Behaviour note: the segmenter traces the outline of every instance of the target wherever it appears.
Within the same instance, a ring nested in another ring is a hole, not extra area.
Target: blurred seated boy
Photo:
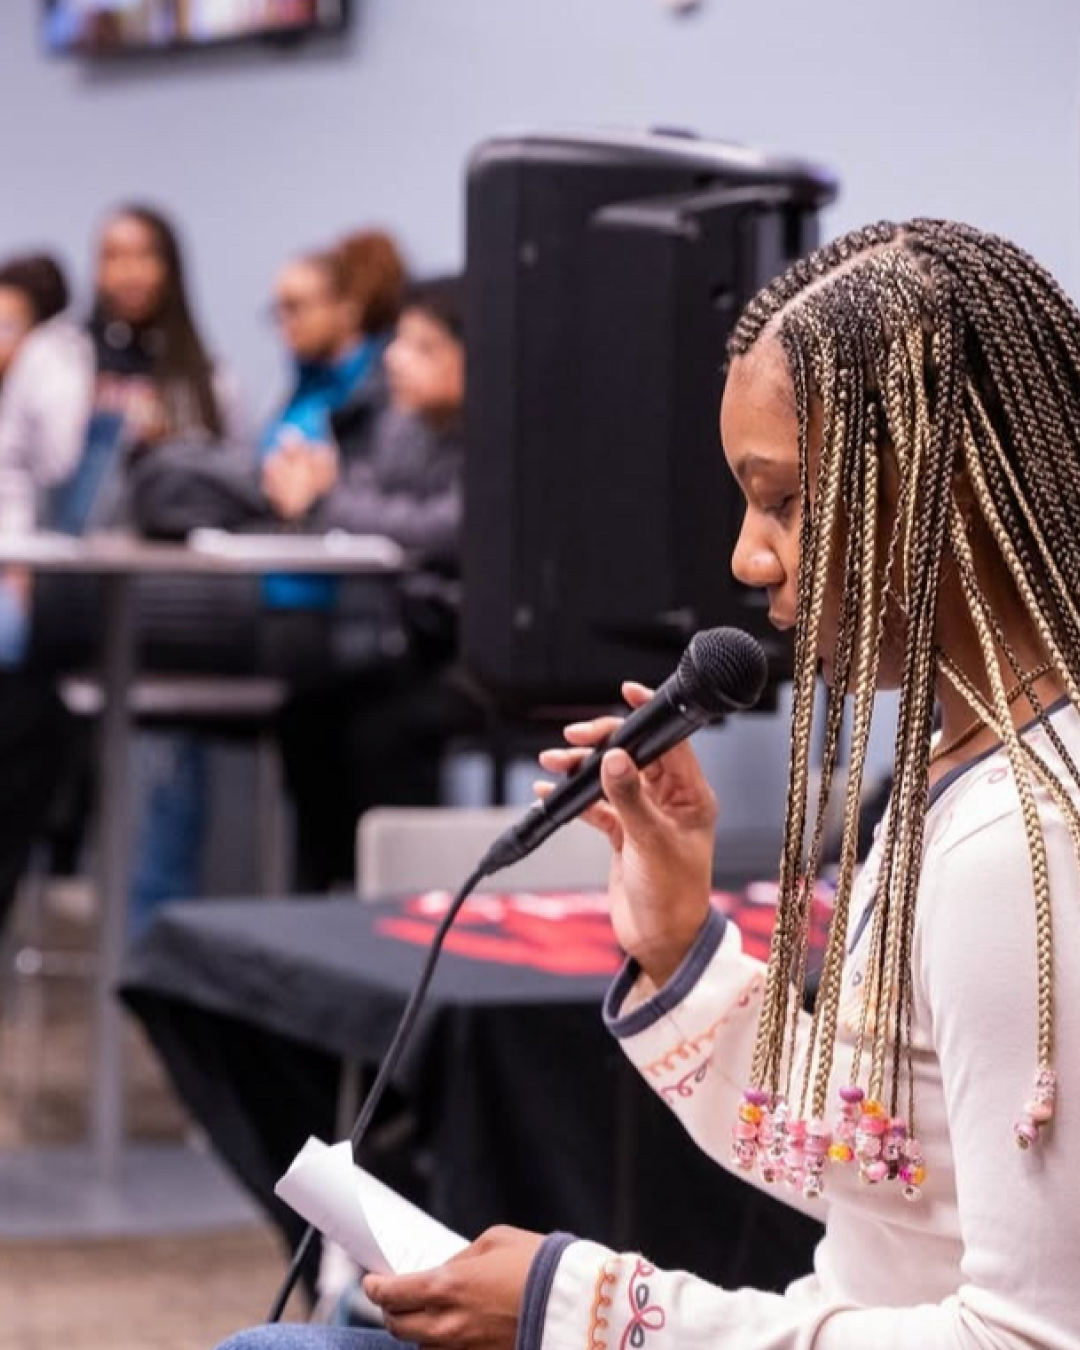
[[[462,428],[465,359],[460,280],[440,277],[410,290],[384,360],[390,403],[380,409],[367,395],[346,401],[331,417],[333,442],[318,446],[292,441],[266,458],[262,471],[263,491],[277,516],[310,530],[384,534],[398,541],[416,560],[417,570],[403,583],[342,584],[332,628],[331,674],[296,686],[280,723],[287,782],[297,813],[297,884],[304,890],[322,890],[354,881],[354,840],[357,817],[374,804],[430,804],[438,801],[439,757],[448,736],[477,722],[476,705],[448,676],[455,655],[464,454]]]

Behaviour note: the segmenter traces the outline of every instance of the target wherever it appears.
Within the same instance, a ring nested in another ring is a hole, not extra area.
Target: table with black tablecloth
[[[808,1268],[819,1227],[731,1176],[698,1151],[671,1114],[640,1080],[602,1025],[599,1003],[619,962],[602,895],[472,897],[453,927],[382,1119],[391,1134],[396,1109],[414,1120],[424,1193],[415,1195],[417,1180],[393,1175],[393,1148],[369,1163],[469,1238],[496,1222],[575,1232],[726,1283],[777,1288]],[[126,965],[121,992],[160,1054],[176,1088],[215,1148],[295,1244],[303,1225],[273,1195],[273,1186],[309,1135],[332,1139],[341,1061],[375,1066],[385,1052],[449,896],[434,893],[375,903],[344,899],[192,902],[167,906]],[[719,906],[736,912],[749,949],[762,951],[773,915],[750,891],[716,896]]]

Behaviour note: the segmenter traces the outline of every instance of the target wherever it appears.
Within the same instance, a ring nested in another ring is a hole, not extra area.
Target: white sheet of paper
[[[394,540],[382,535],[359,535],[333,530],[321,535],[307,535],[236,533],[205,527],[190,531],[186,542],[195,551],[213,556],[272,562],[282,564],[292,561],[317,562],[321,558],[344,558],[390,570],[399,569],[404,565],[405,553]]]
[[[276,1194],[327,1237],[338,1243],[366,1271],[387,1274],[411,1273],[439,1266],[469,1244],[461,1237],[355,1164],[348,1141],[330,1145],[310,1137],[275,1188]]]

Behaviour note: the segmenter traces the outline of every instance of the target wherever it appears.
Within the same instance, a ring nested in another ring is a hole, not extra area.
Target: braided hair
[[[1049,274],[1014,244],[963,225],[922,218],[903,225],[881,223],[850,233],[798,262],[750,302],[731,336],[729,358],[746,357],[764,337],[779,340],[790,372],[799,429],[800,558],[796,608],[791,762],[778,909],[752,1068],[752,1101],[778,1103],[822,1119],[832,1071],[851,894],[856,869],[859,802],[885,631],[902,633],[892,799],[884,825],[861,1018],[850,1074],[851,1093],[866,1073],[868,1096],[914,1131],[911,949],[927,807],[936,686],[944,678],[1003,743],[1018,794],[1031,862],[1036,918],[1038,980],[1037,1079],[1053,1097],[1053,957],[1049,875],[1034,786],[1039,784],[1060,808],[1080,857],[1080,817],[1062,775],[1080,777],[1034,689],[1035,677],[1050,669],[1076,709],[1080,698],[1080,313]],[[804,991],[810,898],[820,867],[830,793],[846,725],[850,742],[835,908],[799,1083],[795,1083],[795,1029]],[[939,644],[939,600],[946,577],[958,588],[978,642],[985,677],[973,681]],[[991,603],[986,582],[992,571],[1008,577],[1047,664],[1026,673]],[[1010,668],[1058,756],[1054,769],[1013,726],[1003,667]],[[815,713],[819,647],[826,601],[837,610],[831,675],[822,711]],[[812,807],[808,785],[814,716],[824,719],[820,793]],[[819,416],[823,439],[811,472],[811,418]]]

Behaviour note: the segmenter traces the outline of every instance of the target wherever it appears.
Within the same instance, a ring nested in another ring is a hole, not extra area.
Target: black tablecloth
[[[627,1063],[602,1026],[599,1004],[618,961],[602,897],[474,897],[452,931],[393,1089],[415,1119],[428,1173],[395,1176],[395,1151],[376,1152],[368,1164],[423,1202],[435,1215],[470,1238],[497,1221],[545,1231],[562,1228],[624,1248],[641,1249],[662,1265],[688,1268],[725,1284],[776,1288],[808,1269],[819,1226],[736,1180],[703,1156]],[[332,1139],[340,1059],[375,1064],[385,1051],[447,897],[433,896],[362,905],[353,899],[201,902],[168,906],[129,960],[121,992],[157,1048],[177,1089],[219,1153],[295,1244],[302,1225],[273,1195],[273,1186],[310,1133]],[[756,910],[746,924],[752,946]]]

